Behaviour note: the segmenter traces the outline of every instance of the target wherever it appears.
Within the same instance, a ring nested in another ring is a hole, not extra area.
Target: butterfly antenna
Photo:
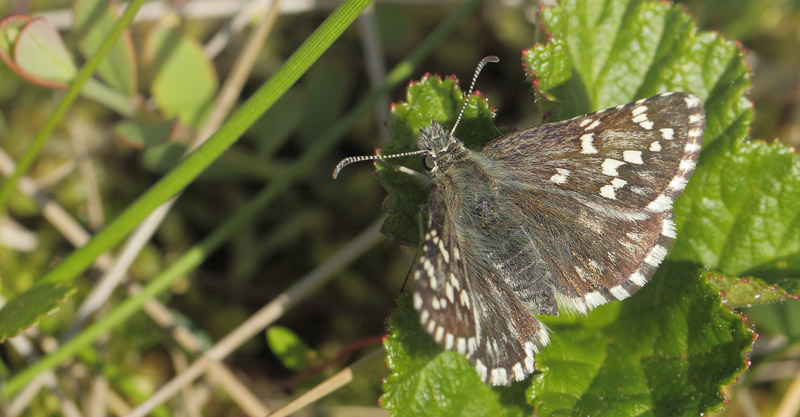
[[[489,62],[495,63],[499,62],[499,57],[492,55],[484,57],[477,66],[472,79],[464,104],[461,109],[457,119],[451,131],[450,132],[450,136],[454,135],[456,129],[465,111],[469,98],[473,91],[479,74],[486,64],[491,63]]]
[[[386,155],[376,155],[356,156],[345,158],[339,162],[332,173],[332,177],[336,179],[340,171],[346,166],[352,163],[357,162],[368,160],[380,160],[401,157],[417,155],[430,152],[426,150],[418,150],[416,151],[406,152],[402,153]]]

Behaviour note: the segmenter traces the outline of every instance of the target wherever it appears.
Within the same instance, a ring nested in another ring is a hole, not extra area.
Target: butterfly
[[[345,158],[335,169],[334,178],[345,165],[358,161],[420,154],[430,177],[429,214],[418,263],[415,268],[413,303],[423,328],[446,349],[464,354],[484,382],[501,387],[524,379],[534,371],[534,355],[550,342],[548,330],[533,314],[557,315],[561,309],[581,313],[606,303],[627,298],[644,286],[666,255],[677,235],[671,208],[693,174],[701,149],[705,115],[699,98],[689,93],[669,92],[608,109],[508,134],[491,142],[479,151],[469,149],[454,134],[464,111],[463,107],[451,131],[434,122],[421,130],[417,140],[419,151],[396,154]],[[484,64],[499,61],[492,56],[483,59],[474,73],[469,95]]]

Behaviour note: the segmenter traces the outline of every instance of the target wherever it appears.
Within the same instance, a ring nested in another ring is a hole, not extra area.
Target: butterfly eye
[[[429,171],[433,170],[435,166],[435,162],[433,158],[430,154],[424,154],[421,159],[421,162],[424,168]]]

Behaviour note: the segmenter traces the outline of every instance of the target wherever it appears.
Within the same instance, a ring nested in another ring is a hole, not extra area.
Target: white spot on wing
[[[445,334],[445,349],[448,350],[452,350],[454,342],[454,335],[450,333]]]
[[[639,114],[639,115],[634,117],[632,120],[635,123],[640,123],[645,121],[649,119],[648,118],[646,114]],[[645,106],[640,106],[643,107]]]
[[[552,176],[549,180],[552,182],[560,184],[566,183],[570,172],[569,170],[561,168],[557,168],[557,173]]]
[[[647,130],[652,130],[654,124],[652,121],[647,120],[638,124],[643,128]]]
[[[662,135],[662,138],[666,140],[670,140],[674,139],[674,130],[671,128],[661,128],[660,131]]]
[[[482,381],[486,381],[487,373],[487,369],[485,365],[478,359],[475,364],[475,368],[478,375]]]
[[[593,121],[592,119],[583,119],[579,124],[580,127],[583,127],[590,123],[594,122]]]
[[[639,272],[638,271],[631,275],[630,280],[633,283],[641,287],[645,285],[647,281],[645,277]]]
[[[634,117],[640,114],[645,112],[648,108],[649,107],[645,106],[641,105],[643,106],[639,106],[633,109],[632,114]]]
[[[550,338],[549,340],[549,335],[546,329],[547,328],[541,327],[537,332],[536,336],[541,346],[545,346],[549,344]]]
[[[441,239],[438,243],[438,247],[445,263],[449,263],[449,259],[450,259],[449,253],[445,248]]]
[[[593,133],[588,133],[581,136],[581,144],[582,148],[581,153],[586,154],[594,154],[598,153],[597,149],[593,146]]]
[[[684,177],[680,176],[677,176],[672,179],[672,181],[668,184],[668,188],[678,191],[679,191],[683,190],[686,186],[687,185],[687,181]]]
[[[667,249],[660,245],[655,245],[650,251],[646,257],[644,262],[654,267],[659,265],[663,260],[667,253]]]
[[[698,113],[697,114],[693,114],[689,115],[689,123],[696,123],[701,121],[702,119],[703,121],[703,115]]]
[[[514,372],[514,377],[516,381],[520,381],[524,379],[525,375],[524,370],[523,372],[522,365],[518,362],[512,367],[512,371]]]
[[[453,272],[450,272],[449,276],[450,282],[455,289],[460,289],[460,285]]]
[[[630,295],[628,291],[627,291],[623,286],[619,285],[610,289],[610,293],[618,300],[622,300],[629,297]]]
[[[615,190],[613,186],[609,184],[607,184],[600,188],[600,195],[608,199],[615,200],[616,198],[615,194]]]
[[[679,165],[679,170],[686,172],[694,168],[696,164],[694,160],[687,159],[682,161],[681,161]]]
[[[561,294],[560,292],[556,292],[556,298],[559,303],[565,308],[569,310],[577,312],[583,314],[587,313],[586,305],[584,302],[583,298],[579,298],[566,296]]]
[[[525,370],[529,372],[533,372],[533,354],[536,347],[530,342],[525,342]]]
[[[623,160],[630,163],[635,164],[639,164],[639,165],[643,164],[642,155],[642,151],[629,150],[623,151]]]
[[[425,258],[423,262],[423,266],[425,270],[429,277],[429,282],[430,286],[432,289],[436,289],[438,285],[438,284],[435,277],[435,271],[432,264],[429,259]]]
[[[696,107],[700,105],[700,101],[699,98],[693,95],[688,95],[685,99],[685,100],[687,107],[691,108]]]
[[[690,143],[687,143],[684,149],[687,153],[693,153],[700,150],[701,146],[699,144],[692,142],[688,142]]]
[[[590,293],[585,296],[586,303],[589,308],[593,308],[598,306],[604,304],[606,301],[605,297],[599,292],[595,291]]]
[[[624,164],[624,162],[610,158],[606,158],[603,162],[601,166],[603,174],[611,176],[618,176],[617,168]]]
[[[494,368],[491,372],[491,381],[493,385],[504,385],[508,384],[507,372],[505,368]]]
[[[593,121],[592,123],[588,125],[585,129],[587,131],[591,130],[597,127],[600,123],[599,121]]]
[[[651,152],[660,152],[662,148],[661,147],[660,143],[657,141],[653,141],[650,146],[649,149]]]
[[[658,196],[655,200],[648,204],[647,209],[652,212],[658,213],[663,212],[667,210],[672,207],[673,200],[669,197],[662,194]]]
[[[421,297],[418,293],[414,293],[413,297],[413,301],[415,309],[419,310],[422,307],[423,301]]]
[[[665,219],[662,223],[662,227],[661,234],[666,237],[674,239],[676,238],[676,225],[672,219]]]
[[[613,188],[618,189],[622,188],[623,186],[627,184],[627,181],[619,178],[614,178],[611,182],[611,186],[612,184]]]

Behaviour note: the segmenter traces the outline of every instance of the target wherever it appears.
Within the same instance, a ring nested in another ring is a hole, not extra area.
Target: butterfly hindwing
[[[495,385],[510,385],[512,381],[522,380],[533,371],[534,360],[533,355],[549,342],[546,328],[528,312],[516,295],[499,280],[499,274],[493,277],[486,273],[484,266],[476,262],[481,254],[476,252],[472,244],[459,235],[457,226],[453,219],[452,203],[448,205],[434,186],[428,206],[430,213],[430,226],[424,238],[421,257],[414,273],[414,304],[419,313],[422,327],[448,350],[453,350],[465,355],[474,367],[483,381]]]

